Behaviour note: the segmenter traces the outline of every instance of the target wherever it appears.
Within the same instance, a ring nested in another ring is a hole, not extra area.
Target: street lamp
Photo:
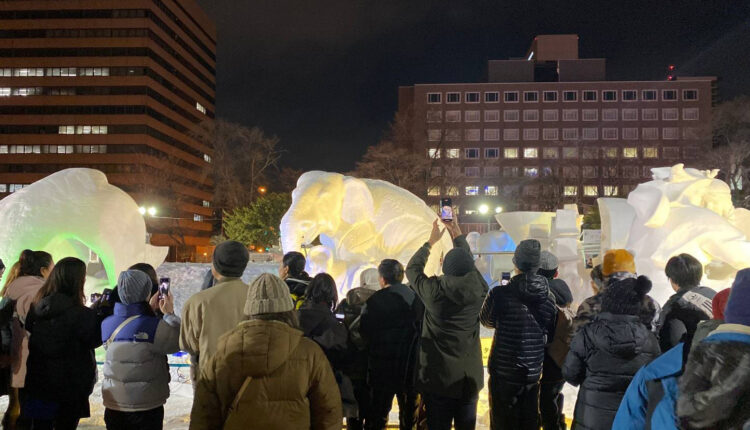
[[[141,215],[145,215],[147,211],[146,208],[141,206],[140,208],[139,206],[139,212]]]
[[[495,208],[495,212],[496,214],[500,214],[503,210],[504,209],[500,206],[499,206]]]
[[[258,192],[261,194],[265,194],[267,190],[268,189],[264,186],[260,186],[258,189]]]
[[[487,214],[489,210],[489,208],[486,204],[482,204],[479,208],[479,212],[484,215],[485,214]]]
[[[157,209],[155,207],[151,207],[147,209],[149,210],[147,211],[149,216],[154,217],[157,213]]]

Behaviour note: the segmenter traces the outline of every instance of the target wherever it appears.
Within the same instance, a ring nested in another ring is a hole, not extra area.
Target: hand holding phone
[[[165,298],[165,297],[169,295],[170,289],[170,278],[166,277],[162,277],[164,278],[160,278],[159,285],[159,298],[160,300]]]
[[[451,198],[442,198],[440,201],[440,217],[443,222],[452,222],[454,217],[453,213],[452,200]]]
[[[511,273],[509,272],[502,272],[502,275],[500,285],[503,286],[508,285],[510,282],[511,277]]]

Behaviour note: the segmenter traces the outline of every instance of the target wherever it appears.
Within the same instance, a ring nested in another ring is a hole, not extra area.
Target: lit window
[[[194,221],[197,222],[202,222],[203,220],[203,216],[198,214],[194,214]]]
[[[653,101],[657,100],[657,91],[655,90],[643,90],[642,93],[642,100],[645,101]]]
[[[484,112],[484,121],[487,122],[499,122],[500,117],[499,110],[487,110],[485,111]]]
[[[554,121],[558,121],[559,115],[559,111],[557,110],[552,110],[547,109],[543,110],[543,121],[547,122]]]
[[[514,141],[519,140],[519,129],[504,129],[503,132],[503,139],[507,141]]]
[[[586,102],[592,102],[597,100],[597,91],[593,90],[584,90],[583,93],[583,101]]]
[[[658,158],[658,149],[654,147],[644,147],[643,150],[643,158]]]
[[[623,90],[622,93],[622,100],[625,101],[637,101],[637,90]]]
[[[544,91],[543,94],[543,101],[546,102],[556,102],[558,98],[558,94],[557,91]]]
[[[602,91],[602,100],[606,102],[610,102],[617,101],[617,91],[615,90],[606,90]]]
[[[206,108],[198,102],[196,102],[196,109],[205,115],[206,113]]]
[[[538,148],[524,148],[524,158],[538,158]]]
[[[477,159],[480,157],[479,153],[480,153],[478,148],[468,148],[466,149],[465,150],[465,158],[468,159]]]
[[[563,101],[568,102],[573,102],[577,101],[578,97],[577,96],[577,91],[563,91]]]
[[[428,157],[431,159],[437,159],[441,158],[441,153],[440,149],[436,148],[430,148],[426,151],[428,152]]]
[[[594,140],[598,139],[598,128],[583,128],[582,131],[582,136],[584,140]]]
[[[658,139],[658,128],[654,127],[649,127],[647,128],[642,128],[641,133],[642,139],[647,140],[654,140]]]
[[[480,93],[478,92],[467,92],[466,94],[465,92],[465,97],[466,103],[479,103],[480,101]]]
[[[476,110],[468,110],[464,112],[465,121],[468,122],[479,122],[480,120],[480,111]]]
[[[543,158],[546,159],[558,159],[559,157],[559,152],[558,148],[552,147],[546,147],[544,148],[543,149]]]
[[[578,121],[578,110],[576,109],[563,109],[562,113],[563,121]]]
[[[672,140],[679,139],[679,128],[675,127],[666,127],[662,129],[662,135],[663,139],[668,140]]]
[[[497,196],[498,194],[498,187],[496,186],[485,186],[484,189],[484,194],[488,196]]]
[[[209,201],[203,200],[202,203],[203,207],[211,207],[211,202]]]
[[[666,109],[662,109],[662,119],[665,120],[678,120],[679,118],[678,109],[676,108],[664,108]]]
[[[7,87],[3,87],[1,88],[0,89],[0,97],[7,97],[11,95],[11,88]]]
[[[459,158],[460,154],[460,150],[457,148],[448,148],[450,149],[446,149],[446,158],[452,159]]]
[[[605,158],[614,159],[618,157],[618,148],[612,147],[605,147],[604,150],[604,156]]]
[[[438,129],[429,129],[428,132],[428,140],[431,141],[440,141],[442,137],[442,131]]]
[[[7,184],[0,184],[0,193],[7,193]]]
[[[563,150],[563,158],[566,159],[571,159],[578,158],[579,154],[578,155],[579,152],[577,147],[564,147]]]
[[[484,177],[489,178],[495,178],[499,176],[499,167],[497,166],[488,166],[484,167]]]
[[[430,123],[438,123],[442,122],[442,111],[428,111],[427,114],[427,122]]]
[[[677,91],[675,90],[662,90],[662,100],[665,101],[676,101],[677,99]]]
[[[12,73],[12,69],[10,68],[0,68],[0,77],[10,77]]]
[[[484,93],[485,97],[485,103],[495,103],[499,102],[499,92],[486,92]]]
[[[613,197],[618,195],[618,188],[617,186],[609,185],[605,185],[603,188],[604,193],[602,194],[606,197]]]
[[[427,192],[428,196],[439,196],[440,194],[440,187],[438,186],[431,186],[433,187],[429,187]]]
[[[487,141],[498,141],[500,138],[500,130],[498,129],[485,129],[484,132],[484,140]]]
[[[210,163],[212,162],[212,158],[211,156],[207,154],[203,154],[204,161],[208,163]]]
[[[58,134],[75,134],[75,126],[59,126],[58,129]]]
[[[698,100],[698,90],[692,89],[688,89],[690,90],[683,90],[682,93],[683,100]]]
[[[585,185],[584,188],[584,195],[588,197],[594,197],[598,196],[598,186],[594,185]]]
[[[481,134],[480,129],[466,129],[465,132],[465,140],[468,141],[478,141],[480,140],[480,136]]]
[[[524,170],[524,176],[529,177],[538,177],[538,168],[534,167],[525,167]]]
[[[0,145],[0,154],[8,154],[8,145]]]
[[[578,139],[579,134],[577,128],[563,128],[563,140],[574,140]]]
[[[625,140],[634,140],[638,139],[638,128],[633,127],[631,128],[623,128],[622,131],[622,138]]]
[[[504,113],[504,121],[507,122],[515,122],[519,121],[519,111],[517,110],[505,110]]]
[[[461,94],[456,92],[448,92],[450,93],[446,93],[446,103],[460,103],[461,101]]]
[[[543,140],[557,140],[558,138],[558,129],[554,128],[546,128],[544,129],[543,130]]]
[[[629,109],[622,109],[622,117],[623,121],[631,121],[638,120],[638,109],[633,109],[627,108]]]
[[[539,138],[539,129],[535,128],[533,129],[524,129],[523,132],[523,140],[538,140]]]
[[[427,93],[427,103],[432,104],[437,104],[441,103],[441,93]]]
[[[565,186],[564,187],[564,196],[577,196],[578,188],[577,186],[573,185],[567,185]]]
[[[509,159],[515,159],[519,157],[519,152],[518,148],[504,148],[504,158]]]
[[[459,188],[456,186],[450,186],[446,187],[446,194],[449,196],[458,196],[459,194]]]
[[[446,122],[461,122],[461,111],[455,110],[451,111],[446,111]]]
[[[538,102],[538,92],[536,91],[528,91],[524,92],[524,102]]]
[[[616,109],[603,109],[602,112],[602,119],[605,121],[617,121],[618,117],[618,110]]]
[[[618,129],[616,128],[602,128],[602,138],[605,140],[614,140],[618,139]]]
[[[523,113],[523,121],[528,122],[535,122],[539,120],[539,111],[537,110],[524,110]]]
[[[638,153],[637,148],[633,147],[626,147],[624,148],[623,149],[623,157],[626,158],[636,158],[638,157]]]
[[[642,109],[641,114],[642,119],[645,120],[658,120],[658,109],[653,108],[650,108],[646,109]]]
[[[479,195],[479,187],[477,186],[466,186],[465,189],[465,194],[468,196],[474,196]]]
[[[485,148],[485,158],[490,159],[495,159],[499,158],[499,149],[497,148]]]
[[[699,109],[697,108],[683,108],[682,110],[683,120],[698,120],[699,118]]]
[[[515,103],[519,101],[519,95],[517,91],[508,91],[504,92],[504,101],[507,103]]]
[[[479,167],[472,166],[470,167],[465,167],[465,176],[471,178],[475,178],[479,177],[480,169]]]

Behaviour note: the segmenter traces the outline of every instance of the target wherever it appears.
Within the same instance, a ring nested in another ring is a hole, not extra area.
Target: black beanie
[[[235,241],[226,241],[219,244],[215,249],[213,255],[213,266],[220,275],[227,277],[241,277],[249,261],[249,252],[246,246],[239,242]]]
[[[641,311],[642,303],[647,293],[651,290],[652,284],[650,280],[645,276],[640,276],[637,278],[627,278],[612,282],[608,286],[602,293],[602,297],[601,308],[602,312],[609,312],[614,314],[631,315],[639,315]]]
[[[541,245],[539,241],[534,239],[528,239],[520,242],[514,253],[513,262],[516,267],[522,272],[534,272],[539,269],[541,261]]]
[[[467,274],[472,271],[475,267],[473,256],[469,252],[462,248],[452,248],[446,255],[443,261],[443,273],[446,275],[459,277]]]

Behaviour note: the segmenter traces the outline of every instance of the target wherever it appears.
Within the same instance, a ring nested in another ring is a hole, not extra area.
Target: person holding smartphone
[[[166,363],[167,355],[179,351],[180,318],[174,314],[174,299],[168,288],[168,278],[162,280],[159,292],[152,295],[152,280],[144,272],[137,270],[128,270],[121,273],[118,279],[119,302],[114,304],[114,314],[102,322],[102,340],[108,355],[104,365],[104,379],[102,385],[102,393],[105,409],[105,422],[108,430],[131,429],[138,428],[143,430],[162,429],[165,403],[169,395],[170,373]],[[163,313],[163,318],[156,315],[157,309]]]

